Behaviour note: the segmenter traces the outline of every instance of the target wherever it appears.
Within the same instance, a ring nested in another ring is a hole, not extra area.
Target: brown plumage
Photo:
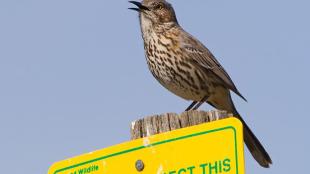
[[[129,1],[139,8],[129,8],[139,12],[140,23],[148,67],[155,78],[168,90],[184,99],[193,101],[193,104],[187,109],[197,109],[202,103],[206,102],[220,110],[225,110],[234,114],[234,116],[241,120],[244,126],[244,141],[252,155],[261,166],[268,167],[273,162],[264,148],[237,111],[232,101],[230,91],[232,91],[245,100],[246,100],[238,90],[228,74],[208,49],[203,44],[188,33],[179,25],[173,7],[169,3],[164,0],[145,0],[141,2]]]

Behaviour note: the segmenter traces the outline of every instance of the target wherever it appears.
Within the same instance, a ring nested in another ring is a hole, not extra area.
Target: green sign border
[[[161,141],[151,144],[147,146],[141,146],[118,152],[104,156],[94,159],[84,162],[70,166],[60,169],[59,169],[54,172],[54,174],[61,172],[84,165],[95,162],[112,157],[125,154],[131,152],[143,149],[148,147],[161,145],[164,144],[172,142],[189,138],[199,136],[206,134],[215,132],[222,131],[226,129],[232,129],[234,133],[235,147],[236,166],[236,174],[238,174],[238,158],[237,141],[236,128],[232,126],[228,126],[226,127],[220,128],[192,134],[179,137]]]

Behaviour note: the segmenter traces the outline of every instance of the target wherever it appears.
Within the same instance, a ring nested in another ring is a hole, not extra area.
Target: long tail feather
[[[247,147],[254,158],[262,167],[269,168],[270,164],[272,164],[272,161],[269,155],[262,145],[258,139],[237,111],[235,110],[234,116],[239,119],[242,123],[244,128],[244,140]]]

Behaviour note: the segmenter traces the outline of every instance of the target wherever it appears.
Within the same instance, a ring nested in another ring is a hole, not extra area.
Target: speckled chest
[[[162,39],[155,34],[152,34],[151,39],[146,40],[144,43],[146,57],[149,68],[152,73],[157,79],[166,83],[169,83],[174,81],[176,73],[175,74],[176,61],[176,57],[169,51],[170,43],[162,44]]]
[[[156,79],[167,89],[173,93],[185,99],[190,100],[200,100],[208,94],[208,85],[202,81],[207,78],[202,72],[194,67],[194,65],[187,61],[186,54],[183,52],[178,39],[178,34],[179,30],[175,29],[164,30],[164,32],[155,32],[151,22],[142,16],[141,17],[141,27],[142,35],[144,42],[144,47],[148,66],[151,72]]]
[[[176,46],[174,42],[171,39],[153,34],[152,38],[147,40],[149,42],[145,42],[145,52],[148,65],[151,72],[156,79],[166,88],[170,91],[179,96],[185,99],[190,100],[200,100],[206,95],[208,95],[208,92],[206,84],[201,82],[204,78],[202,73],[198,70],[191,64],[187,62],[185,57],[182,57],[182,50]]]

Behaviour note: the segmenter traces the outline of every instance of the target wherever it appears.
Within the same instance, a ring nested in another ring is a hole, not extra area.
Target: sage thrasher
[[[220,110],[225,110],[231,113],[243,123],[244,129],[244,141],[252,155],[260,165],[267,168],[272,162],[268,154],[262,145],[250,129],[237,111],[233,103],[230,92],[232,91],[245,100],[246,100],[240,93],[227,73],[213,55],[203,44],[188,33],[179,25],[173,7],[166,0],[143,0],[142,3],[134,1],[128,1],[138,7],[136,8],[128,8],[132,10],[138,11],[147,62],[149,68],[152,74],[159,82],[163,86],[173,93],[182,98],[194,102],[185,110],[194,110],[199,108],[199,106],[205,102]]]

